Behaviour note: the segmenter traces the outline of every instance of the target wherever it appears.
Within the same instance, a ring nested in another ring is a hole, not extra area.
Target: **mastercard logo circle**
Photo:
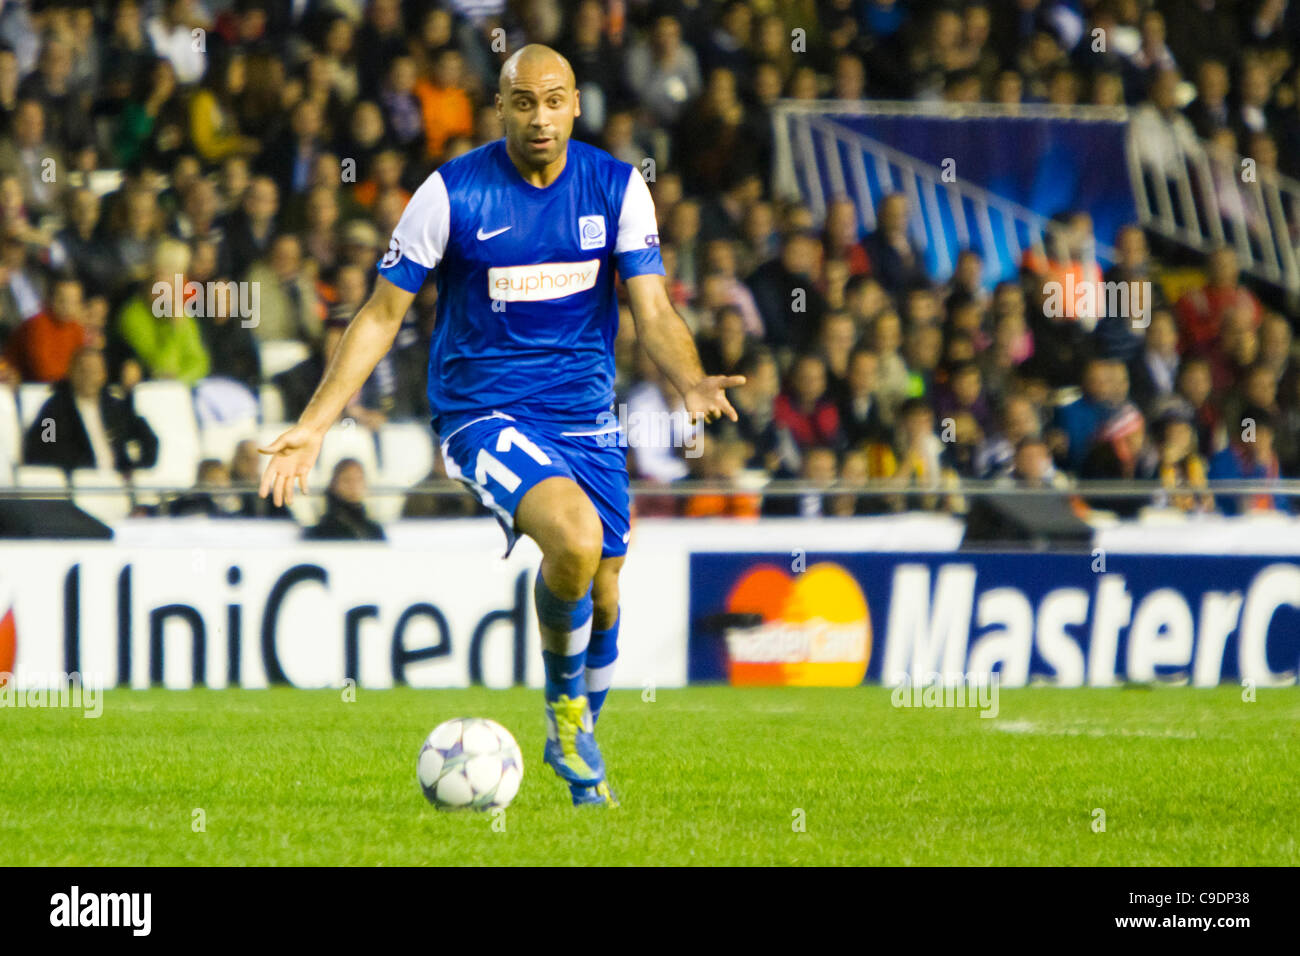
[[[873,640],[868,605],[863,591],[851,574],[840,565],[822,561],[795,575],[776,565],[760,565],[745,573],[734,585],[725,602],[729,613],[758,615],[762,622],[756,627],[730,630],[727,634],[729,679],[733,685],[857,686],[865,677]]]

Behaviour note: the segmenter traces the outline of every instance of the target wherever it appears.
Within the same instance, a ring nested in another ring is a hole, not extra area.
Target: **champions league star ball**
[[[501,725],[489,719],[467,717],[448,720],[434,729],[423,744],[418,758],[417,776],[426,798],[441,810],[467,809],[484,810],[507,807],[518,791],[522,779],[523,763],[521,752],[513,736]]]

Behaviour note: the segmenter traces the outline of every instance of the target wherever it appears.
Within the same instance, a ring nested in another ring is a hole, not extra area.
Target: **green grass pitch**
[[[359,690],[351,703],[337,691],[111,691],[97,720],[69,710],[0,709],[0,862],[13,865],[484,865],[547,864],[1295,865],[1300,862],[1300,812],[1295,769],[1300,760],[1300,691],[1264,690],[1245,703],[1240,689],[1004,689],[997,718],[981,718],[976,709],[895,709],[888,690],[869,687],[845,690],[695,688],[659,691],[651,702],[635,691],[613,692],[598,731],[622,808],[576,808],[540,758],[544,731],[538,690]],[[523,789],[502,819],[479,813],[441,813],[426,803],[415,780],[416,755],[425,735],[440,721],[460,714],[493,717],[511,729],[525,751]]]

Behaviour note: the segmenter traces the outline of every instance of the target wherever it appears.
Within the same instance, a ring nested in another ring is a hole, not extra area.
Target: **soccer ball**
[[[507,729],[490,719],[464,717],[446,721],[432,731],[420,750],[417,767],[417,776],[425,796],[433,805],[442,810],[466,809],[484,810],[507,807],[518,791],[523,773],[522,754],[516,741]]]

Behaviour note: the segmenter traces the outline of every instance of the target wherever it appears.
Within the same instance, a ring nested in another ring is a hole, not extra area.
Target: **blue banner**
[[[1115,120],[1081,120],[1041,116],[1019,117],[950,118],[929,116],[829,114],[824,119],[952,176],[954,182],[976,186],[1047,219],[1063,212],[1086,211],[1092,215],[1096,239],[1104,246],[1113,246],[1120,227],[1138,220],[1125,151],[1127,123]],[[954,251],[967,243],[983,255],[992,279],[1012,279],[1021,265],[1014,247],[1026,248],[1032,238],[1024,227],[1010,225],[997,213],[986,223],[991,233],[983,231],[980,210],[969,202],[962,202],[969,239],[962,243],[954,216],[945,201],[936,208],[924,203],[916,211],[933,239],[925,256],[932,276],[943,281],[950,275]],[[877,203],[884,193],[898,190],[898,183],[883,182],[877,165],[868,157],[860,177],[831,170],[823,150],[813,150],[814,174],[827,195],[835,194],[839,180],[857,198],[864,187]],[[853,170],[852,145],[842,139],[835,148],[842,170]],[[807,166],[807,157],[796,149],[796,162]]]
[[[864,682],[919,684],[938,675],[973,679],[997,673],[1002,686],[1019,686],[1038,680],[1068,686],[1160,681],[1212,686],[1226,680],[1248,680],[1259,686],[1295,684],[1300,656],[1300,564],[1292,558],[1078,554],[785,554],[696,553],[690,561],[689,680],[728,680],[734,684],[845,686]]]

